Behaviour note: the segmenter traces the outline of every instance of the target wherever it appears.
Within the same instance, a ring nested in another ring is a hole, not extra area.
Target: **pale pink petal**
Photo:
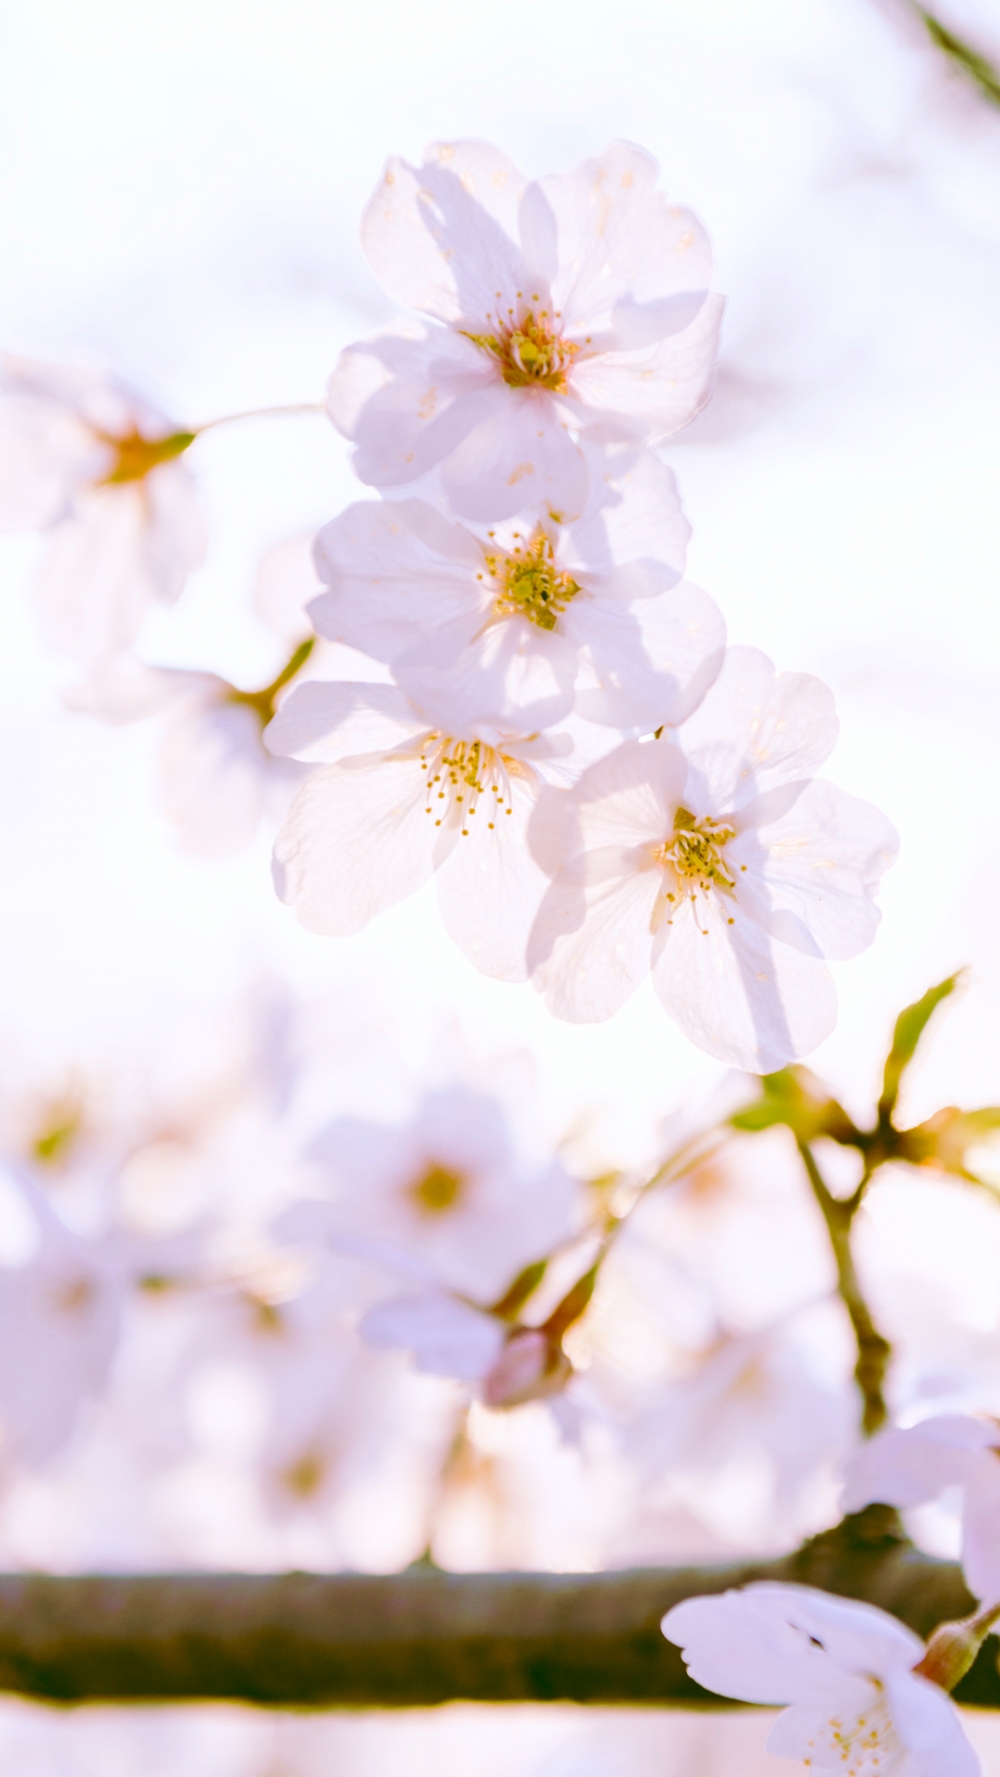
[[[625,600],[652,596],[676,584],[682,575],[691,528],[683,513],[673,473],[655,453],[632,441],[603,445],[593,443],[585,434],[579,444],[588,468],[590,487],[586,508],[559,539],[559,566],[592,585],[594,576],[602,576],[602,595]]]
[[[470,617],[437,627],[424,643],[397,657],[393,671],[398,682],[419,708],[434,712],[434,724],[454,733],[544,729],[567,714],[573,706],[578,659],[569,636],[543,630],[529,620],[514,617],[491,622],[484,621],[481,610]]]
[[[160,714],[189,699],[209,699],[221,697],[227,688],[225,682],[215,674],[151,666],[130,656],[120,656],[113,660],[102,663],[85,678],[70,686],[62,695],[66,707],[122,726]]]
[[[528,943],[527,958],[533,982],[554,1015],[571,1023],[601,1022],[614,1015],[649,974],[652,938],[652,917],[659,885],[657,871],[637,872],[631,858],[608,850],[578,859],[560,872],[543,897]]]
[[[726,848],[730,867],[747,865],[738,890],[741,905],[769,933],[809,952],[818,947],[827,958],[843,959],[855,956],[872,942],[881,915],[873,900],[882,872],[892,864],[898,851],[898,837],[890,822],[875,808],[821,779],[768,791],[741,806],[738,837]]]
[[[967,1480],[982,1451],[1000,1440],[1000,1429],[992,1422],[961,1415],[935,1416],[909,1428],[889,1427],[880,1431],[851,1455],[845,1469],[843,1507],[850,1513],[876,1501],[905,1508],[934,1499],[946,1488]]]
[[[257,567],[254,591],[254,608],[258,617],[290,650],[313,633],[306,607],[320,593],[321,588],[313,558],[314,532],[306,532],[288,538],[268,550],[260,557]]]
[[[422,1295],[396,1298],[374,1305],[362,1318],[358,1329],[368,1344],[383,1349],[404,1348],[412,1351],[416,1368],[425,1373],[472,1381],[480,1380],[496,1361],[504,1342],[506,1329],[497,1321],[443,1292],[429,1291]]]
[[[632,606],[577,596],[561,620],[561,628],[582,654],[574,704],[578,713],[588,721],[642,732],[683,722],[696,709],[720,672],[725,654],[725,623],[713,599],[687,581],[655,597],[642,598]]]
[[[901,1742],[911,1756],[916,1777],[981,1777],[980,1761],[965,1735],[958,1712],[948,1695],[931,1682],[913,1673],[887,1674],[885,1684],[894,1726]]]
[[[428,729],[398,687],[365,683],[311,681],[293,688],[264,732],[264,745],[269,752],[312,762],[332,763],[351,755],[383,754],[408,743]]]
[[[263,811],[266,772],[281,769],[262,749],[260,720],[248,706],[215,700],[195,706],[175,718],[164,737],[159,761],[164,808],[185,850],[206,857],[225,857],[243,848],[254,837]]]
[[[962,1566],[970,1588],[983,1604],[1000,1603],[1000,1428],[993,1427],[993,1435],[997,1442],[974,1459],[966,1483],[962,1533],[963,1537]]]
[[[819,1686],[829,1663],[826,1655],[797,1633],[771,1603],[756,1596],[756,1586],[742,1590],[689,1598],[672,1608],[661,1621],[663,1636],[681,1648],[686,1668],[697,1683],[719,1695],[764,1705],[782,1705]]]
[[[705,231],[691,212],[671,205],[655,187],[658,169],[653,158],[631,143],[617,142],[570,174],[550,176],[539,182],[557,230],[559,268],[552,280],[553,301],[571,332],[591,332],[611,326],[616,308],[623,303],[641,307],[681,293],[707,291],[710,274],[710,251]]]
[[[468,817],[463,835],[437,874],[437,892],[443,920],[450,936],[482,973],[507,982],[525,981],[528,977],[526,958],[528,934],[549,880],[527,849],[526,825],[536,797],[528,784],[515,778],[511,784],[512,815],[491,806],[484,795],[474,815]]]
[[[724,307],[723,299],[709,294],[685,328],[641,349],[596,351],[575,361],[564,405],[582,429],[613,423],[629,434],[656,446],[691,421],[709,400],[713,387]]]
[[[330,765],[315,773],[299,792],[275,843],[275,881],[280,898],[293,906],[299,920],[310,930],[340,937],[359,931],[377,914],[416,891],[435,869],[435,841],[440,855],[458,836],[454,828],[443,838],[426,813],[423,775],[416,761],[389,759],[361,766]]]
[[[50,403],[15,395],[0,399],[0,531],[25,532],[45,529],[65,514],[79,488],[99,480],[113,467],[114,451],[100,440],[70,411]]]
[[[653,947],[653,983],[660,1001],[693,1043],[718,1059],[753,1073],[770,1073],[811,1052],[832,1031],[836,1018],[836,993],[826,962],[767,936],[729,897],[715,894],[685,901],[661,923]]]
[[[675,812],[685,783],[686,766],[682,753],[667,740],[627,741],[584,771],[572,795],[571,805],[557,804],[559,812],[551,815],[558,824],[563,862],[577,852],[608,847],[636,852],[636,867],[646,867],[637,854],[663,844],[673,833]],[[541,830],[550,817],[550,802],[541,802],[529,837],[538,857],[548,867],[556,862],[553,846]],[[564,826],[567,808],[571,807],[573,826]]]
[[[485,573],[482,545],[462,526],[450,521],[423,501],[403,500],[388,502],[366,501],[350,506],[320,532],[315,545],[317,569],[330,590],[313,600],[309,611],[320,634],[371,654],[388,663],[423,640],[430,628],[470,614],[477,623],[483,604],[482,583]]]
[[[365,211],[361,228],[362,245],[372,269],[382,285],[402,306],[483,331],[502,291],[504,309],[523,281],[523,263],[516,243],[518,204],[524,181],[511,161],[491,144],[477,141],[432,144],[418,169],[395,156],[388,161],[381,181]]]
[[[157,466],[138,484],[144,503],[143,551],[146,570],[154,598],[172,603],[179,595],[191,570],[203,563],[207,548],[208,536],[193,477],[185,463],[169,462]]]
[[[37,571],[35,586],[44,636],[52,646],[89,664],[105,660],[133,643],[150,602],[157,595],[145,562],[144,530],[148,513],[141,483],[89,490],[78,496],[76,513],[53,528]]]
[[[765,1609],[772,1610],[799,1632],[805,1642],[819,1642],[826,1655],[846,1674],[884,1679],[897,1672],[908,1673],[925,1651],[922,1641],[895,1617],[874,1606],[853,1599],[837,1597],[811,1587],[775,1582],[756,1582],[745,1591]]]
[[[462,444],[469,431],[502,409],[509,390],[497,379],[493,359],[459,333],[417,322],[400,322],[345,349],[328,384],[326,407],[333,424],[358,446],[353,461],[360,480],[377,487],[401,486],[417,479]]]
[[[831,691],[822,681],[806,673],[776,673],[772,662],[760,651],[742,646],[728,648],[719,677],[693,716],[685,722],[681,739],[692,768],[692,786],[715,813],[732,812],[756,795],[779,784],[811,777],[832,750],[839,729]]]
[[[527,504],[536,507],[546,504],[561,512],[576,512],[582,509],[587,496],[588,478],[586,461],[547,391],[513,389],[498,381],[491,392],[490,410],[463,431],[460,447],[442,462],[442,484],[452,507],[463,518],[485,521],[502,520],[522,512]]]

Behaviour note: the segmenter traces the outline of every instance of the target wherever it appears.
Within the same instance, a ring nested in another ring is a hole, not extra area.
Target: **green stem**
[[[990,60],[942,23],[937,17],[914,0],[910,0],[911,9],[920,20],[935,46],[940,50],[975,83],[984,97],[994,105],[1000,105],[1000,73]]]
[[[313,651],[316,641],[316,637],[308,637],[297,647],[284,667],[270,684],[255,692],[240,691],[234,688],[229,694],[229,702],[247,706],[254,710],[264,727],[270,722],[275,712],[275,704],[278,694],[299,672]]]
[[[859,1283],[851,1245],[852,1226],[861,1200],[859,1191],[848,1199],[837,1199],[829,1190],[808,1144],[800,1140],[796,1143],[813,1192],[824,1218],[837,1270],[838,1290],[850,1319],[858,1351],[855,1377],[862,1399],[862,1429],[868,1437],[881,1427],[889,1416],[883,1389],[891,1355],[891,1345],[877,1329]]]

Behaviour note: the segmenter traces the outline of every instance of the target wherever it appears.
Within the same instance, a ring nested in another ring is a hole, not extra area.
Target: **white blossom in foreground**
[[[476,723],[452,732],[431,725],[397,687],[377,684],[312,682],[292,692],[265,733],[265,744],[277,754],[324,765],[300,790],[276,841],[274,866],[277,891],[310,930],[339,937],[360,931],[374,916],[414,892],[435,874],[443,922],[452,938],[483,973],[512,982],[527,979],[524,946],[547,880],[528,850],[525,829],[544,775],[556,771],[574,745],[567,734],[505,734]]]
[[[834,1026],[837,999],[826,960],[852,957],[872,942],[879,915],[872,898],[881,873],[896,856],[897,834],[880,812],[813,775],[832,747],[838,729],[830,691],[810,674],[777,674],[767,656],[748,648],[729,649],[721,674],[694,716],[671,738],[627,742],[586,770],[571,793],[547,792],[539,802],[529,833],[535,855],[553,878],[529,941],[529,967],[552,1012],[574,1022],[600,1021],[615,1013],[651,970],[656,995],[692,1041],[712,1055],[749,1071],[770,1072],[814,1048]]]
[[[656,162],[634,145],[618,142],[574,172],[528,183],[502,152],[482,141],[433,144],[419,169],[393,157],[362,219],[362,243],[375,274],[396,301],[430,320],[398,323],[344,351],[330,383],[326,407],[335,426],[356,444],[355,467],[362,480],[381,489],[408,485],[440,464],[443,488],[456,513],[486,521],[515,515],[529,486],[559,509],[580,510],[588,471],[571,434],[600,426],[604,435],[659,442],[688,422],[709,398],[722,312],[722,300],[709,294],[711,251],[699,221],[656,191]]]
[[[964,1415],[935,1416],[908,1428],[890,1427],[878,1433],[855,1453],[845,1469],[844,1508],[850,1512],[876,1501],[903,1508],[925,1504],[954,1486],[962,1489],[962,1566],[971,1591],[984,1603],[1000,1602],[1000,1424],[995,1420]]]
[[[757,1704],[788,1705],[768,1735],[767,1749],[780,1757],[802,1760],[811,1769],[836,1771],[850,1777],[979,1777],[980,1765],[946,1693],[913,1670],[926,1651],[919,1639],[893,1617],[873,1607],[802,1586],[757,1582],[737,1591],[687,1599],[667,1613],[661,1625],[667,1639],[679,1645],[692,1679],[718,1694]]]
[[[576,519],[543,506],[490,526],[458,524],[424,501],[363,502],[348,508],[318,535],[316,569],[330,589],[309,607],[319,634],[360,649],[391,665],[396,679],[418,703],[429,696],[463,722],[473,717],[544,728],[574,707],[586,718],[635,731],[681,721],[694,709],[721,666],[725,637],[723,619],[709,596],[681,580],[688,532],[671,471],[643,447],[621,445],[585,453],[592,470],[589,501]]]
[[[178,430],[154,409],[111,381],[82,371],[8,356],[0,360],[0,531],[45,531],[50,537],[38,569],[36,585],[44,632],[53,646],[85,662],[98,662],[121,651],[134,640],[150,602],[176,600],[189,574],[205,557],[206,535],[191,473],[178,459],[193,441],[193,433]]]

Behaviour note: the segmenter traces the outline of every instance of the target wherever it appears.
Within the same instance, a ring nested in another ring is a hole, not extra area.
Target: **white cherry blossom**
[[[525,830],[541,784],[572,751],[573,740],[566,734],[502,733],[482,722],[449,728],[435,725],[397,687],[377,684],[312,682],[292,692],[265,733],[265,744],[277,754],[323,765],[299,791],[276,841],[274,870],[278,892],[309,930],[340,937],[362,930],[374,916],[409,895],[435,875],[442,918],[451,937],[482,972],[510,982],[527,979],[524,946],[547,880],[528,850]]]
[[[872,899],[880,874],[894,858],[898,840],[889,822],[874,808],[812,775],[833,746],[837,727],[830,690],[809,674],[777,674],[767,656],[746,647],[728,650],[721,674],[694,716],[672,737],[627,742],[586,770],[571,793],[548,792],[540,801],[529,831],[534,853],[553,878],[530,937],[529,962],[536,984],[557,1016],[580,1023],[611,1017],[651,970],[656,995],[692,1041],[715,1057],[754,1072],[770,1072],[817,1046],[834,1025],[837,1001],[826,959],[850,958],[871,943],[879,916]]]
[[[150,602],[176,600],[189,574],[205,557],[206,534],[191,472],[179,459],[195,435],[175,428],[153,408],[110,380],[78,370],[7,356],[0,360],[0,531],[46,531],[49,539],[37,571],[36,588],[44,633],[54,647],[91,664],[119,653],[134,640]]]
[[[787,1706],[769,1733],[767,1749],[780,1757],[803,1760],[810,1768],[851,1777],[979,1777],[979,1761],[965,1737],[957,1712],[945,1692],[913,1670],[925,1652],[922,1642],[893,1617],[873,1607],[802,1586],[762,1582],[719,1595],[688,1598],[668,1612],[661,1625],[666,1638],[680,1646],[688,1670],[697,1683],[724,1696],[758,1704]]]
[[[543,506],[489,526],[457,523],[424,501],[362,502],[348,508],[318,535],[316,569],[330,589],[309,607],[319,632],[391,664],[396,679],[415,700],[445,700],[459,722],[479,716],[497,723],[551,724],[574,706],[587,719],[633,730],[679,722],[694,709],[721,665],[725,632],[720,612],[704,592],[681,581],[688,531],[672,474],[650,451],[628,444],[585,451],[591,472],[589,501],[576,518]]]
[[[330,1241],[368,1255],[422,1281],[430,1281],[485,1304],[500,1298],[523,1267],[547,1255],[573,1234],[579,1187],[558,1161],[529,1157],[515,1149],[505,1112],[496,1100],[457,1085],[431,1092],[407,1123],[394,1127],[351,1118],[339,1119],[314,1140],[308,1152],[323,1196],[301,1202],[284,1214],[277,1228],[285,1237]]]
[[[1000,1600],[1000,1423],[992,1419],[957,1414],[934,1416],[908,1428],[890,1427],[878,1433],[853,1455],[845,1470],[844,1507],[850,1512],[876,1501],[906,1509],[932,1501],[954,1486],[962,1489],[962,1566],[970,1588],[981,1601],[991,1604]]]
[[[697,218],[656,191],[657,164],[638,147],[620,141],[572,173],[528,183],[504,154],[484,141],[433,144],[419,169],[391,158],[362,220],[362,243],[376,276],[396,300],[428,321],[402,321],[345,350],[330,382],[327,404],[332,422],[356,445],[355,466],[361,480],[383,489],[409,485],[440,464],[444,492],[459,515],[489,520],[513,516],[523,504],[527,482],[558,509],[580,509],[587,468],[571,434],[600,426],[605,435],[659,442],[688,422],[709,397],[722,313],[722,300],[709,294],[710,256],[707,238]]]

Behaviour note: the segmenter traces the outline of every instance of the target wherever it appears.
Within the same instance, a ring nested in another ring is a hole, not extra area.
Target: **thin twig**
[[[885,1376],[891,1356],[891,1345],[877,1329],[861,1289],[855,1266],[851,1244],[852,1227],[861,1199],[858,1191],[849,1199],[834,1198],[824,1180],[808,1143],[799,1140],[797,1144],[810,1184],[825,1221],[837,1269],[838,1291],[849,1315],[856,1340],[858,1353],[855,1376],[862,1399],[862,1429],[870,1437],[889,1417],[884,1392]]]
[[[242,411],[217,417],[201,424],[194,428],[195,436],[199,436],[208,431],[223,426],[247,420],[293,416],[307,414],[322,414],[325,410],[323,403],[300,403]]]

